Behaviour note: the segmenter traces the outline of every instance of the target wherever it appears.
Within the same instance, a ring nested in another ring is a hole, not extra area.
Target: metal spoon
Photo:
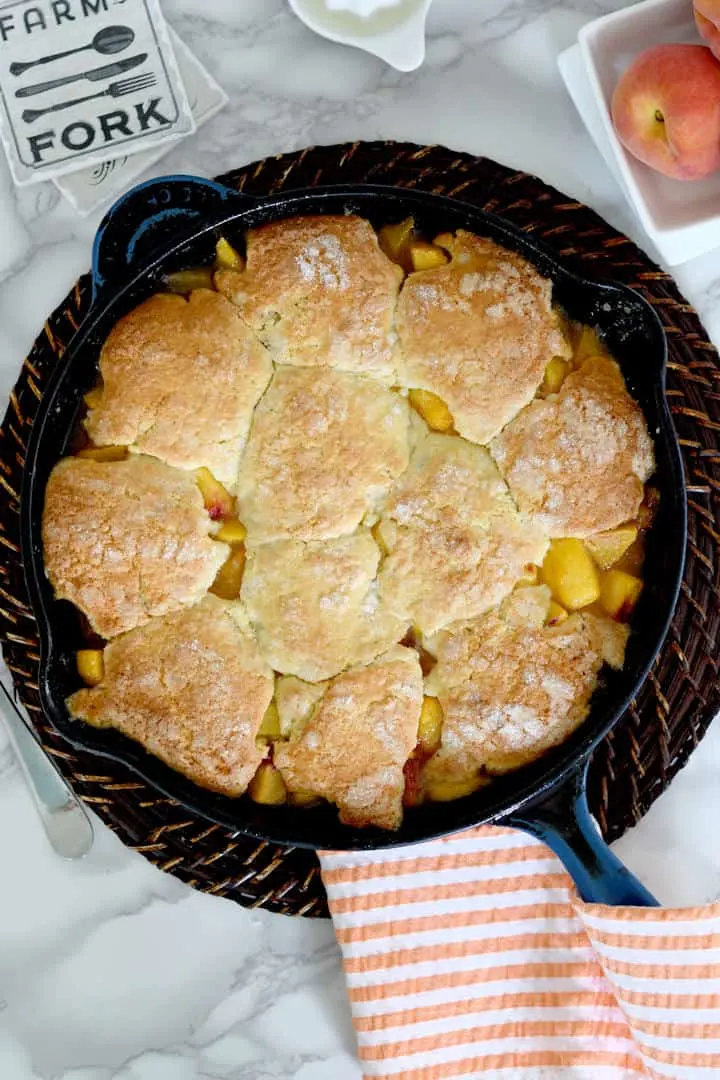
[[[0,717],[4,719],[12,747],[24,776],[51,845],[57,854],[66,858],[77,858],[89,853],[93,843],[93,827],[84,807],[72,791],[38,743],[5,685],[0,680]]]
[[[93,50],[104,55],[113,54],[122,51],[132,44],[136,34],[130,27],[122,26],[111,26],[99,30],[88,45],[49,55],[33,61],[12,63],[9,68],[10,73],[14,75],[20,75],[34,66],[47,63],[59,59],[84,51]]]

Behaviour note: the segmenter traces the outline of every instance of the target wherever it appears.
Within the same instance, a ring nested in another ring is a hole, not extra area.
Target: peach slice
[[[283,805],[287,800],[287,790],[281,774],[270,762],[262,762],[250,783],[248,787],[248,795],[255,802],[262,805]]]
[[[247,535],[247,531],[244,525],[236,518],[232,518],[224,521],[218,530],[214,535],[214,539],[234,546],[244,541]]]
[[[413,271],[423,271],[437,268],[448,263],[449,259],[448,253],[438,245],[418,240],[410,242],[409,255]]]
[[[213,267],[197,267],[178,271],[169,275],[165,280],[165,286],[169,292],[185,295],[197,289],[214,289]]]
[[[641,579],[618,569],[610,569],[602,576],[600,590],[600,602],[604,610],[616,620],[625,622],[629,620],[640,596],[644,584]]]
[[[422,751],[426,754],[432,754],[440,747],[443,721],[444,717],[442,708],[437,698],[424,696],[418,726],[418,743]]]
[[[242,255],[222,236],[217,242],[216,247],[216,267],[220,270],[227,270],[242,271],[245,267],[245,261]]]
[[[453,417],[444,401],[432,392],[420,389],[411,389],[408,395],[408,399],[411,405],[423,418],[433,430],[441,432],[449,431],[453,426]]]
[[[196,471],[196,478],[207,510],[212,520],[218,520],[232,517],[234,506],[234,499],[227,490],[213,475],[207,468],[202,467]]]
[[[103,650],[99,649],[82,649],[77,651],[76,656],[76,664],[78,673],[80,677],[87,686],[96,686],[101,683],[104,676],[104,657]]]
[[[600,582],[598,572],[588,552],[580,540],[572,538],[564,538],[553,541],[546,555],[541,571],[542,580],[550,589],[556,602],[568,610],[573,611],[586,607],[596,601],[600,595]]]
[[[414,227],[414,220],[411,216],[398,223],[382,226],[378,234],[378,239],[380,247],[387,257],[405,269],[409,269],[408,247],[413,235]]]
[[[561,387],[566,377],[572,369],[571,363],[562,357],[556,356],[549,361],[545,370],[541,391],[545,395],[557,393]]]
[[[638,535],[638,528],[632,524],[592,535],[584,542],[596,563],[601,569],[606,570],[618,562],[636,540]]]
[[[127,447],[123,446],[93,446],[87,447],[77,452],[76,456],[80,458],[92,460],[100,462],[112,462],[125,460],[128,455]]]
[[[211,593],[223,599],[230,600],[237,599],[240,593],[245,563],[245,551],[244,546],[238,546],[233,548],[230,555],[226,561],[220,568],[210,589]]]

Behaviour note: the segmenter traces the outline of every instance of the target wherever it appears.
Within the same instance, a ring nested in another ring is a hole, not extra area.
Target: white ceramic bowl
[[[666,177],[635,159],[621,144],[614,131],[610,111],[611,97],[620,76],[639,53],[656,44],[679,42],[703,43],[694,25],[691,0],[646,0],[586,24],[580,31],[578,40],[588,79],[622,184],[643,226],[660,251],[672,263],[682,262],[720,245],[720,172],[700,181],[685,182]]]
[[[360,48],[375,55],[400,71],[412,71],[422,64],[425,54],[425,22],[432,0],[397,0],[396,4],[378,12],[376,18],[366,19],[338,10],[331,10],[323,0],[289,0],[290,7],[302,22],[312,30],[331,41]]]

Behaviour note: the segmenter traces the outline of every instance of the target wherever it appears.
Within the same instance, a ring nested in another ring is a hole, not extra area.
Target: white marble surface
[[[50,853],[10,753],[0,733],[0,1077],[4,1080],[264,1080],[354,1080],[359,1077],[336,946],[329,925],[244,911],[223,900],[197,895],[129,852],[99,824],[95,849],[82,863],[63,863]],[[545,0],[436,0],[430,15],[427,61],[420,71],[400,76],[369,56],[316,39],[291,16],[282,0],[165,0],[167,18],[230,92],[231,106],[196,136],[170,153],[155,173],[184,171],[212,174],[254,158],[315,143],[382,137],[444,143],[528,169],[584,201],[642,242],[635,222],[564,92],[554,61],[585,20],[621,5],[622,0],[576,0],[557,6]],[[45,316],[88,263],[95,220],[80,220],[50,185],[16,192],[0,162],[0,391],[4,396]],[[720,786],[720,725],[715,725],[687,768],[639,826],[616,849],[664,902],[683,906],[720,896]],[[676,276],[720,342],[720,273],[716,254],[683,267]]]

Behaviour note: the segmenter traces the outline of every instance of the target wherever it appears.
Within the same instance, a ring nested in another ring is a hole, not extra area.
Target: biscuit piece
[[[254,739],[273,694],[273,673],[261,656],[240,606],[209,596],[196,605],[158,619],[113,641],[105,648],[105,676],[96,688],[78,690],[67,702],[72,714],[97,727],[114,727],[202,787],[235,797],[244,792],[263,755]]]
[[[618,364],[604,357],[594,357],[566,378],[557,396],[532,402],[494,441],[490,449],[521,510],[533,514],[537,522],[551,537],[583,537],[612,528],[636,516],[644,495],[643,486],[654,470],[653,446],[641,410],[628,393]]]
[[[426,643],[438,660],[427,680],[426,692],[439,698],[444,714],[441,747],[428,764],[426,776],[455,779],[476,775],[480,769],[498,775],[535,760],[546,750],[563,742],[584,720],[603,662],[621,668],[629,628],[611,620],[586,613],[575,613],[559,626],[542,625],[550,602],[550,590],[542,586],[518,590],[500,607],[480,619],[454,624]]]
[[[250,231],[247,237],[247,264],[244,272],[222,271],[216,275],[217,288],[237,305],[244,319],[256,330],[276,362],[289,365],[330,367],[392,380],[394,375],[394,309],[402,271],[381,252],[376,235],[369,222],[354,216],[317,216],[278,221]]]
[[[381,552],[369,532],[361,529],[353,535],[327,541],[302,542],[293,540],[271,543],[248,549],[241,594],[264,657],[277,672],[294,675],[309,682],[330,678],[352,664],[368,662],[403,637],[408,624],[383,608],[380,603],[375,579]]]
[[[367,510],[408,464],[408,407],[405,400],[371,380],[327,369],[286,367],[278,369],[256,411],[238,479],[238,514],[248,530],[248,544],[288,538],[304,540],[325,539],[353,532]]]
[[[527,260],[489,240],[460,230],[447,247],[452,257],[450,264],[409,275],[400,293],[396,319],[400,347],[399,380],[406,387],[430,390],[448,405],[457,431],[470,441],[487,443],[534,395],[542,381],[546,366],[553,355],[566,355],[570,352],[551,306],[552,285]]]
[[[115,324],[102,349],[100,360],[102,387],[98,404],[90,409],[84,425],[96,445],[126,445],[139,452],[151,454],[172,465],[191,470],[205,465],[223,484],[234,485],[240,456],[255,406],[272,375],[270,355],[243,321],[237,309],[218,293],[203,289],[192,292],[189,298],[161,293],[144,302]]]
[[[338,805],[342,822],[355,826],[373,825],[395,830],[401,823],[404,786],[404,765],[415,746],[423,693],[422,675],[416,651],[399,646],[395,646],[369,665],[353,668],[331,681],[321,698],[303,724],[294,729],[289,742],[275,744],[274,760],[290,789],[301,789],[321,796]]]
[[[133,456],[123,461],[106,463],[71,457],[56,464],[46,489],[42,531],[46,572],[58,598],[71,600],[86,614],[94,630],[106,639],[146,623],[151,616],[163,615],[198,600],[209,588],[230,549],[208,536],[212,526],[194,477],[146,456]]]
[[[401,617],[405,617],[425,633],[432,633],[451,622],[480,615],[501,601],[521,578],[528,564],[541,563],[547,548],[547,538],[513,506],[513,502],[488,452],[460,438],[432,433],[420,441],[413,452],[410,467],[389,494],[378,531],[388,553],[380,572],[380,601]]]

